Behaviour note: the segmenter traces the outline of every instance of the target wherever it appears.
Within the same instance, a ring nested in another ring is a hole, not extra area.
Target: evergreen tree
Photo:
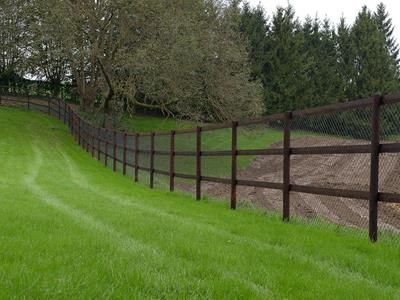
[[[356,54],[354,64],[356,75],[354,79],[356,84],[356,97],[362,98],[379,92],[384,93],[393,93],[397,88],[396,69],[393,58],[386,46],[386,38],[384,33],[380,30],[375,18],[365,5],[358,15],[351,31],[352,38],[354,45]]]
[[[308,106],[312,105],[311,103],[314,98],[314,92],[316,88],[316,75],[318,64],[317,50],[319,46],[319,24],[318,20],[313,20],[309,17],[307,17],[304,23],[300,34],[301,40],[301,53],[307,54],[303,57],[302,72],[305,80],[302,84],[301,88],[302,96],[304,97],[303,101],[303,106]]]
[[[335,40],[335,33],[330,24],[329,20],[324,20],[323,24],[316,18],[313,20],[307,17],[302,27],[302,32],[303,42],[302,51],[305,55],[303,66],[305,78],[305,88],[302,92],[303,99],[302,103],[307,107],[316,106],[327,103],[329,103],[342,96],[341,92],[341,81],[338,73],[337,64],[337,54]]]
[[[343,85],[339,75],[338,63],[338,55],[336,45],[336,33],[331,27],[330,21],[326,19],[323,23],[322,28],[319,34],[320,38],[320,42],[317,51],[317,81],[315,95],[319,105],[333,102],[344,97],[343,90]],[[316,103],[312,104],[316,106]]]
[[[392,56],[395,61],[398,67],[400,63],[399,52],[400,51],[399,46],[396,40],[393,36],[394,28],[392,23],[392,19],[390,18],[385,6],[383,3],[378,4],[376,12],[374,14],[375,20],[377,21],[379,30],[385,35],[385,42],[388,50]]]
[[[295,17],[295,13],[292,7],[289,6],[285,8],[280,7],[273,16],[272,21],[271,30],[267,40],[266,62],[264,70],[264,76],[266,83],[265,93],[266,111],[267,113],[287,111],[302,106],[298,101],[299,96],[299,87],[304,83],[303,76],[303,61],[301,51],[301,37],[300,33],[301,27],[299,22]]]
[[[239,31],[245,35],[249,43],[249,47],[248,51],[249,55],[249,60],[251,64],[251,80],[263,80],[263,71],[265,59],[266,36],[267,36],[269,28],[267,24],[267,18],[265,17],[265,13],[262,7],[258,6],[255,8],[251,8],[249,3],[245,2],[240,16]]]
[[[291,6],[277,9],[269,23],[265,17],[265,13],[260,7],[254,8],[245,3],[240,11],[241,15],[238,30],[246,36],[249,41],[250,60],[252,67],[252,79],[262,79],[264,88],[266,111],[267,113],[320,105],[335,102],[339,100],[346,101],[380,92],[385,93],[392,93],[400,89],[399,81],[399,48],[393,36],[393,25],[384,5],[380,3],[374,15],[365,7],[361,10],[354,24],[350,26],[346,24],[343,17],[336,28],[332,26],[329,20],[322,21],[308,17],[302,24],[295,18],[294,10]]]
[[[356,96],[356,86],[354,78],[356,77],[356,71],[354,67],[355,57],[355,46],[352,39],[351,32],[351,28],[347,26],[344,18],[341,18],[340,22],[337,29],[336,42],[338,60],[338,64],[337,66],[342,88],[341,91],[344,97],[343,100],[354,99]]]
[[[387,49],[392,57],[393,61],[393,67],[396,71],[398,85],[397,83],[397,89],[400,89],[400,56],[399,58],[400,51],[399,46],[396,40],[393,35],[394,27],[384,4],[380,3],[377,7],[377,9],[374,16],[378,24],[379,29],[385,36],[385,40]]]

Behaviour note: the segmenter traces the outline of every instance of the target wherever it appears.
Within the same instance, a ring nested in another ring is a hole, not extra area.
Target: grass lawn
[[[172,299],[195,298],[236,299],[400,299],[400,245],[384,239],[373,245],[364,235],[335,226],[316,227],[296,221],[282,223],[279,216],[265,214],[255,209],[228,210],[228,204],[211,200],[195,201],[193,197],[179,192],[171,193],[159,190],[151,190],[105,168],[77,146],[62,123],[38,113],[0,107],[0,299],[84,299],[93,298]]]

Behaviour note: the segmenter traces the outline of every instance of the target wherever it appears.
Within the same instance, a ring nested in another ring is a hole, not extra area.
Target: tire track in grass
[[[77,209],[71,207],[67,205],[54,196],[42,189],[35,181],[37,177],[43,161],[43,155],[37,146],[33,146],[34,159],[31,167],[25,178],[25,184],[30,187],[33,193],[49,205],[70,216],[74,219],[87,225],[92,228],[103,232],[110,236],[110,237],[115,236],[119,239],[128,240],[127,248],[137,249],[141,251],[148,251],[154,254],[158,254],[158,251],[150,246],[144,245],[128,236],[125,236],[116,231],[111,227]]]
[[[138,204],[125,197],[118,197],[110,194],[104,190],[100,192],[94,188],[92,184],[90,184],[85,176],[82,176],[82,172],[64,151],[58,150],[58,151],[63,157],[69,172],[69,175],[73,182],[75,184],[84,190],[90,191],[98,197],[109,200],[118,205],[128,207],[134,207],[145,212],[156,216],[170,219],[191,227],[204,229],[204,227],[208,225],[200,226],[195,222],[188,220],[181,220],[184,218],[180,218],[168,213],[166,213],[161,210]],[[224,268],[220,266],[219,270],[212,269],[213,272],[217,271],[223,278],[232,280],[239,282],[263,296],[273,297],[274,295],[272,291],[265,286],[256,283],[250,280],[244,279],[240,274],[236,274],[236,272],[230,271],[225,271]],[[192,261],[175,255],[175,258],[181,261],[183,260],[191,264],[196,263]]]
[[[150,254],[155,261],[161,262],[160,258],[163,256],[159,251],[159,250],[135,240],[129,236],[122,234],[111,227],[77,209],[70,207],[43,189],[37,184],[35,182],[43,162],[43,154],[37,146],[32,145],[34,157],[33,162],[25,178],[24,182],[36,197],[50,206],[68,216],[76,222],[80,226],[85,227],[100,232],[106,236],[108,241],[112,241],[118,243],[118,249],[122,251],[125,250],[138,254],[138,259]],[[158,271],[155,268],[154,271]]]
[[[43,161],[43,154],[37,146],[33,146],[34,159],[28,174],[25,178],[24,182],[31,190],[33,194],[50,206],[67,215],[76,221],[80,225],[85,224],[86,227],[99,232],[107,236],[108,240],[116,242],[119,250],[133,252],[138,255],[138,259],[151,255],[152,262],[156,265],[163,265],[163,260],[167,260],[170,255],[161,249],[145,244],[134,239],[130,235],[123,234],[111,226],[106,224],[87,214],[62,202],[58,198],[47,192],[37,184],[35,182]],[[229,279],[241,283],[258,294],[263,297],[272,297],[273,293],[267,287],[259,285],[257,283],[236,277],[234,273],[214,269],[210,270],[217,273],[224,279]],[[195,265],[198,263],[185,259],[174,257],[178,261]],[[165,275],[162,275],[155,266],[153,271],[165,281],[168,279]],[[182,268],[179,270],[183,271],[186,269]],[[182,276],[186,276],[184,273]],[[197,279],[202,280],[202,278]]]
[[[237,242],[251,244],[257,249],[262,250],[268,249],[273,251],[277,254],[283,255],[289,258],[294,258],[303,263],[311,264],[315,266],[321,271],[325,271],[331,274],[333,277],[340,278],[346,277],[350,280],[354,281],[355,279],[367,283],[372,286],[379,286],[384,289],[390,290],[400,295],[400,291],[395,287],[388,285],[384,286],[374,278],[366,277],[361,273],[340,268],[330,261],[317,259],[307,255],[300,255],[293,251],[289,248],[284,246],[280,246],[249,238],[218,228],[212,225],[201,223],[189,218],[174,215],[155,208],[150,206],[141,205],[132,201],[132,199],[124,196],[117,196],[109,194],[108,190],[102,189],[100,191],[94,187],[80,169],[64,151],[59,150],[67,164],[70,176],[74,183],[83,189],[88,190],[101,198],[109,200],[116,204],[123,206],[136,208],[159,217],[167,218],[171,220],[187,226],[194,227],[207,231],[223,238],[229,238]]]
[[[110,194],[103,189],[101,192],[94,188],[92,184],[90,184],[85,176],[83,176],[81,171],[65,152],[58,150],[66,162],[70,177],[75,184],[84,190],[89,191],[98,197],[109,200],[113,203],[122,206],[135,208],[158,217],[167,218],[174,221],[189,227],[194,227],[198,229],[205,229],[211,232],[215,233],[215,227],[210,225],[202,224],[186,218],[178,217],[172,214],[170,214],[158,209],[136,203],[125,197],[118,197]],[[272,291],[266,287],[258,284],[250,280],[246,280],[241,276],[243,275],[233,271],[224,271],[222,266],[218,265],[221,273],[225,278],[237,281],[256,291],[263,296],[273,297],[274,295]],[[226,238],[227,232],[223,231],[219,236]],[[184,259],[181,257],[176,257],[180,260]],[[217,267],[217,264],[213,265]]]

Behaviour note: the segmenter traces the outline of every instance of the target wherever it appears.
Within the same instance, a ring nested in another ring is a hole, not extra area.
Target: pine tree
[[[264,88],[266,113],[288,110],[321,105],[338,101],[347,101],[357,98],[369,96],[377,92],[386,93],[392,93],[400,89],[400,78],[399,47],[393,36],[393,25],[384,5],[380,4],[374,14],[364,6],[353,25],[347,26],[343,17],[336,28],[332,26],[329,20],[323,20],[308,18],[302,23],[297,20],[293,9],[290,5],[285,8],[278,8],[269,23],[265,17],[265,13],[261,7],[253,8],[246,2],[240,12],[240,24],[237,29],[247,37],[249,42],[249,57],[252,67],[252,79],[262,79]]]
[[[341,83],[342,88],[340,92],[344,96],[343,100],[347,100],[356,98],[356,86],[354,78],[356,77],[356,71],[354,66],[356,54],[355,46],[352,39],[351,33],[351,29],[346,23],[344,18],[341,18],[340,22],[337,28],[336,43],[338,62],[337,68]]]
[[[302,99],[302,105],[307,107],[312,106],[313,99],[315,99],[316,81],[316,75],[318,64],[317,50],[319,46],[319,23],[317,19],[313,20],[308,16],[303,24],[301,32],[299,33],[301,38],[301,53],[306,54],[302,58],[303,63],[302,66],[302,72],[304,79],[300,90],[304,99]]]
[[[389,52],[392,57],[394,66],[393,67],[396,71],[398,86],[397,84],[397,89],[400,90],[400,50],[399,45],[393,35],[394,27],[392,23],[392,19],[390,18],[385,6],[383,3],[378,4],[376,12],[374,14],[375,19],[378,25],[379,30],[385,35],[386,46]]]
[[[374,17],[378,24],[379,29],[385,36],[385,42],[388,50],[396,62],[397,66],[400,67],[400,63],[399,52],[400,51],[399,46],[396,40],[393,36],[394,28],[392,23],[392,19],[390,18],[385,6],[383,3],[378,4],[376,12],[374,13]]]
[[[303,98],[302,103],[307,107],[316,106],[329,103],[343,96],[341,92],[341,81],[338,72],[338,59],[335,41],[336,35],[334,31],[331,27],[330,21],[326,19],[322,24],[318,18],[312,19],[308,17],[303,24],[302,29],[302,36],[303,40],[302,44],[303,62],[303,69],[304,75],[303,90],[299,90]]]
[[[273,16],[271,30],[267,40],[266,62],[264,70],[264,74],[266,82],[265,96],[266,108],[267,113],[280,112],[294,109],[302,106],[299,90],[304,83],[303,62],[301,48],[302,41],[300,32],[301,28],[300,24],[295,17],[295,13],[292,7],[289,6],[285,8],[279,7]]]
[[[378,24],[370,11],[365,5],[358,15],[351,31],[352,38],[356,52],[354,64],[356,75],[354,79],[356,84],[356,97],[365,97],[377,93],[391,93],[397,89],[397,72],[392,55],[388,50],[386,46],[386,39],[385,35],[379,28]]]
[[[240,16],[239,29],[240,32],[245,35],[249,43],[248,54],[249,52],[249,59],[251,66],[251,80],[263,80],[263,70],[265,59],[264,55],[266,46],[265,43],[267,34],[269,29],[267,23],[267,19],[264,11],[262,7],[258,6],[255,8],[251,8],[249,3],[247,2],[243,4],[243,8]]]
[[[325,19],[322,25],[322,28],[319,34],[320,38],[320,42],[317,53],[317,62],[318,66],[317,71],[316,98],[319,99],[318,104],[325,104],[333,102],[344,97],[343,90],[343,85],[340,79],[338,65],[338,54],[335,41],[336,39],[336,33],[331,27],[330,20]]]

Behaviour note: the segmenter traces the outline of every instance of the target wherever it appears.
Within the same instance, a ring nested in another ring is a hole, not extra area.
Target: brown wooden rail
[[[379,192],[379,161],[381,153],[400,153],[400,143],[385,144],[380,142],[380,114],[381,106],[400,102],[400,95],[376,96],[365,99],[273,115],[252,119],[187,129],[174,130],[170,132],[132,133],[111,131],[107,129],[94,126],[81,118],[71,106],[58,100],[47,99],[36,101],[33,96],[8,95],[0,94],[0,105],[18,105],[30,109],[38,110],[56,117],[67,125],[76,141],[87,151],[99,160],[104,154],[104,163],[107,167],[109,158],[113,160],[112,170],[117,171],[117,163],[122,164],[122,171],[125,176],[127,167],[134,169],[134,180],[139,182],[139,170],[150,172],[150,187],[154,187],[154,174],[169,176],[170,182],[170,191],[174,190],[175,178],[181,178],[196,181],[196,198],[201,199],[201,182],[206,181],[231,185],[231,208],[236,210],[236,186],[246,186],[281,190],[283,194],[282,212],[284,221],[290,221],[290,193],[295,192],[356,199],[369,201],[369,234],[371,241],[376,241],[378,236],[377,218],[378,208],[378,202],[400,203],[400,194],[386,193]],[[291,147],[290,142],[291,125],[294,118],[319,114],[337,112],[361,108],[372,107],[372,115],[371,122],[372,136],[370,144],[337,146],[327,146]],[[314,155],[355,154],[359,153],[370,154],[370,191],[349,190],[326,187],[321,187],[298,185],[290,183],[290,161],[292,155]],[[247,155],[274,155],[283,157],[283,174],[282,183],[237,179],[237,157]],[[282,121],[284,126],[283,148],[273,149],[238,149],[237,145],[238,127],[261,124],[278,120]],[[232,140],[231,150],[205,151],[201,148],[202,132],[226,129],[231,130]],[[202,175],[201,165],[202,157],[231,157],[231,178],[221,178]],[[186,174],[175,172],[175,160],[176,156],[188,156],[195,157],[196,170],[195,174]],[[189,133],[196,134],[195,151],[176,151],[175,142],[176,135]],[[157,136],[170,136],[170,147],[169,151],[156,150],[155,141]],[[155,156],[169,156],[169,170],[161,170],[154,168]],[[150,166],[146,167],[140,164],[141,154],[146,154],[150,156]],[[140,149],[142,138],[150,138],[150,149]],[[134,154],[134,163],[127,162],[127,152]],[[116,135],[123,136],[123,144],[118,144]],[[102,138],[101,133],[105,133],[112,138]],[[118,158],[118,150],[122,150],[122,159]],[[127,145],[129,136],[132,144]]]

